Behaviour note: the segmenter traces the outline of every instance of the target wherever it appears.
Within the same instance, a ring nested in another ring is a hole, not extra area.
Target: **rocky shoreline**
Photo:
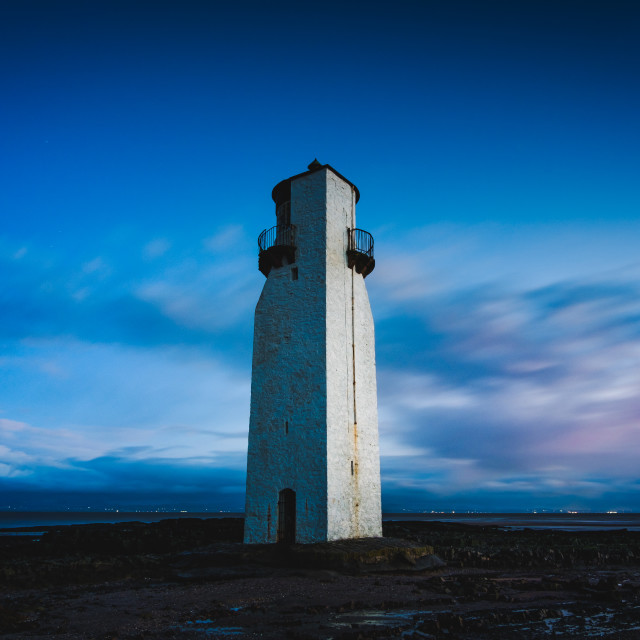
[[[587,637],[640,638],[640,533],[622,530],[569,532],[554,530],[504,530],[498,527],[409,521],[384,523],[384,538],[313,545],[242,545],[242,518],[169,520],[153,523],[94,524],[24,529],[22,535],[0,537],[0,635],[5,638],[124,639],[159,638],[284,638],[316,640],[355,640],[359,638],[456,638],[461,639]]]

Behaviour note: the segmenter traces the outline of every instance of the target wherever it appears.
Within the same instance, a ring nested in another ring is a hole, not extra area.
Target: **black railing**
[[[294,225],[277,225],[269,229],[265,229],[260,235],[258,239],[259,249],[261,251],[265,251],[274,246],[286,246],[291,247],[295,246],[294,241],[294,235],[295,229]]]
[[[349,268],[355,268],[356,272],[362,274],[364,278],[375,269],[374,248],[374,241],[371,234],[361,229],[349,229],[348,238],[348,246],[347,255]]]
[[[374,258],[374,241],[372,235],[366,231],[356,228],[350,230],[349,237],[349,250],[356,251],[365,254],[370,258]]]
[[[269,229],[265,229],[260,235],[258,239],[259,249],[259,270],[267,277],[273,267],[280,267],[286,264],[293,264],[295,260],[296,247],[295,246],[295,225],[285,224],[287,225],[277,225]]]

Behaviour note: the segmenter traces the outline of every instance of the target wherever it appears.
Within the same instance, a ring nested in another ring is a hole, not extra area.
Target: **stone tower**
[[[306,171],[278,183],[271,193],[276,206],[277,225],[259,235],[259,270],[267,277],[255,313],[244,542],[251,543],[292,542],[307,543],[347,538],[381,536],[381,509],[374,326],[364,279],[375,267],[372,235],[356,228],[355,207],[360,195],[356,187],[329,165],[314,161]]]

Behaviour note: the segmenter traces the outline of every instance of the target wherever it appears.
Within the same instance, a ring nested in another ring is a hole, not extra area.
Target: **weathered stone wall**
[[[382,536],[381,509],[380,462],[379,450],[375,350],[374,324],[364,278],[351,269],[354,287],[355,309],[354,325],[355,329],[357,429],[358,432],[357,469],[359,489],[354,496],[354,501],[359,504],[359,526],[357,537]]]
[[[380,490],[373,323],[363,278],[347,267],[347,228],[355,226],[355,205],[352,187],[326,168],[292,181],[291,220],[296,230],[298,280],[292,280],[290,265],[271,269],[256,309],[247,481],[245,541],[249,543],[276,542],[278,491],[288,487],[296,492],[296,540],[301,543],[352,537],[381,535]],[[355,334],[356,411],[359,423],[354,425],[353,344]]]
[[[346,252],[348,247],[348,229],[355,228],[355,194],[353,188],[330,171],[327,180],[327,402],[328,495],[328,540],[381,535],[380,484],[374,332],[373,321],[363,276],[348,268]]]
[[[249,543],[276,542],[278,498],[280,489],[289,488],[296,492],[297,522],[297,538],[301,543],[324,539],[326,535],[326,411],[325,306],[324,232],[325,204],[324,174],[316,173],[292,184],[291,222],[296,226],[298,280],[292,280],[291,266],[273,268],[266,280],[255,312],[253,367],[248,460],[245,541]]]

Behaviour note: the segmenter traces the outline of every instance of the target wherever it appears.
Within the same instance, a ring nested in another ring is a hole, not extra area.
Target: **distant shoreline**
[[[599,530],[626,529],[633,531],[640,531],[640,513],[419,513],[403,512],[401,513],[383,513],[383,521],[392,521],[446,522],[482,526],[493,526],[509,529],[523,529]],[[39,527],[45,528],[59,526],[93,524],[109,524],[135,521],[149,523],[170,519],[197,518],[203,519],[218,518],[243,518],[245,514],[236,512],[164,512],[126,511],[56,512],[0,511],[0,533],[8,533],[19,529]]]

